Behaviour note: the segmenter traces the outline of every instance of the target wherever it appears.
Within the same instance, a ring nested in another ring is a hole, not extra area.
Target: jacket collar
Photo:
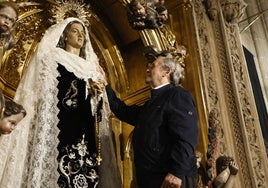
[[[161,95],[170,88],[175,86],[171,85],[173,84],[169,84],[165,85],[157,89],[152,89],[151,92],[151,98],[154,98]]]

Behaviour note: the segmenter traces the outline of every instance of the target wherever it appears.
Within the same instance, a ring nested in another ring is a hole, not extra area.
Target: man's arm
[[[106,74],[100,65],[98,68],[98,71],[103,75],[104,81],[103,85],[104,84],[108,99],[109,103],[109,105],[112,111],[120,120],[132,125],[135,126],[137,118],[136,118],[138,114],[139,110],[139,107],[135,105],[129,106],[128,106],[122,101],[118,98],[113,90],[107,82]]]
[[[108,85],[106,85],[106,90],[109,102],[110,107],[112,111],[120,120],[125,122],[134,126],[136,125],[137,115],[138,117],[140,107],[136,105],[127,106],[125,103],[118,98],[112,88]]]

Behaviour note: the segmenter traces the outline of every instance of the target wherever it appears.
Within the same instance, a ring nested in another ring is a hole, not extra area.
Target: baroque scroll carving
[[[236,143],[236,149],[237,149],[239,153],[238,158],[238,162],[239,168],[243,170],[241,170],[244,182],[245,187],[251,186],[250,177],[247,164],[246,157],[246,153],[244,147],[243,137],[240,125],[240,121],[238,116],[237,105],[235,101],[235,96],[234,89],[232,83],[232,79],[228,65],[227,61],[228,62],[226,54],[226,48],[223,40],[222,30],[221,26],[220,21],[221,18],[219,14],[217,14],[217,20],[215,16],[214,20],[213,25],[215,37],[215,42],[217,47],[218,59],[218,64],[220,65],[223,79],[224,87],[224,91],[226,91],[226,96],[228,105],[228,109],[230,113],[230,119],[231,121],[229,126],[232,128],[232,131],[234,135],[235,145]],[[226,21],[229,25],[230,21],[235,21],[236,16],[231,18],[235,18],[232,20],[230,20],[229,17]],[[234,41],[229,40],[229,43],[233,43]],[[219,8],[217,8],[219,13],[220,12]],[[222,145],[226,146],[226,144]],[[223,1],[218,1],[221,2]]]
[[[219,110],[220,109],[219,104],[219,97],[215,78],[216,80],[215,71],[213,65],[213,61],[211,56],[211,48],[209,44],[208,28],[206,26],[206,13],[203,5],[201,0],[194,3],[194,8],[197,20],[198,34],[200,41],[200,47],[202,62],[203,77],[205,85],[205,89],[207,94],[207,99],[209,114],[209,126],[208,124],[209,136],[208,134],[209,141],[207,155],[207,163],[208,167],[207,171],[209,180],[211,183],[217,175],[216,170],[216,160],[220,155],[224,155],[225,149],[226,147],[223,138],[222,124],[220,115]]]
[[[266,187],[267,183],[265,179],[265,171],[262,162],[262,149],[259,144],[261,135],[255,130],[259,128],[257,118],[253,111],[255,105],[251,99],[248,91],[251,91],[249,83],[248,85],[247,69],[244,61],[241,43],[240,44],[239,38],[238,29],[236,24],[234,25],[240,19],[243,14],[246,5],[243,0],[226,0],[221,2],[221,6],[224,18],[226,22],[225,26],[226,35],[229,46],[230,59],[231,67],[233,71],[234,77],[234,86],[237,92],[237,98],[241,111],[242,121],[243,123],[238,124],[234,122],[234,129],[237,137],[238,136],[242,134],[238,131],[242,129],[246,130],[246,138],[245,142],[249,143],[248,146],[250,151],[250,155],[251,165],[253,169],[254,177],[255,182],[258,187]],[[238,150],[243,150],[240,142],[243,138],[240,136],[240,139],[236,139],[236,143]],[[250,185],[248,174],[244,173],[245,179],[245,185]],[[244,161],[240,164],[244,166],[241,168],[246,168],[246,163],[245,159],[241,158]],[[229,103],[235,103],[230,97],[229,99]],[[226,64],[224,70],[228,69]],[[237,103],[232,105],[238,105]],[[243,127],[238,127],[242,125]]]
[[[243,179],[242,183],[244,187],[252,187],[254,183],[259,187],[267,187],[264,177],[265,171],[262,165],[262,153],[260,144],[260,136],[257,130],[258,121],[254,112],[254,104],[249,93],[251,91],[250,86],[248,83],[247,70],[244,64],[243,54],[240,42],[236,23],[243,13],[246,4],[241,0],[224,0],[222,1],[217,1],[210,4],[210,8],[216,8],[218,12],[223,14],[214,14],[213,21],[213,32],[215,36],[215,40],[218,62],[221,70],[227,105],[230,116],[230,127],[232,132],[235,146],[235,150],[239,153],[238,158],[238,163]],[[197,17],[198,29],[202,48],[203,68],[205,73],[209,72],[208,65],[204,61],[210,58],[211,50],[206,48],[208,39],[206,35],[206,23],[199,14]],[[210,104],[209,109],[212,107],[211,102],[213,98],[210,95],[209,89],[208,90],[208,103]],[[195,1],[200,3],[200,7],[196,2],[195,9],[201,8],[201,1]],[[209,74],[204,74],[206,81],[209,78]],[[248,146],[251,154],[247,154],[247,148]],[[208,80],[206,87],[209,88],[209,84]],[[250,157],[250,162],[247,161],[247,157]],[[225,23],[224,29],[221,22]],[[201,11],[200,10],[196,10],[196,14]],[[242,133],[244,129],[247,133]],[[227,43],[223,43],[225,39]],[[217,104],[213,106],[217,108]],[[211,67],[211,62],[208,61]],[[249,169],[252,168],[253,172]]]
[[[249,88],[247,81],[247,70],[244,64],[239,51],[241,47],[239,41],[238,42],[239,36],[235,25],[226,24],[226,30],[228,39],[230,45],[231,65],[233,67],[235,79],[235,84],[237,91],[238,97],[242,112],[242,116],[244,124],[243,125],[246,131],[247,137],[247,141],[249,144],[250,154],[253,168],[258,187],[267,187],[266,182],[264,174],[265,174],[262,162],[262,149],[259,143],[259,139],[261,135],[258,135],[256,129],[258,129],[258,121],[255,116],[252,109],[254,105],[251,100],[248,92]]]

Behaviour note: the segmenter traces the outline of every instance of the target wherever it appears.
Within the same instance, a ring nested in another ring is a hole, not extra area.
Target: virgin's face
[[[11,30],[11,29],[14,25],[16,21],[17,17],[17,15],[14,9],[10,7],[6,7],[1,9],[0,10],[0,32],[6,32],[10,30]]]
[[[12,115],[4,118],[0,120],[0,133],[3,134],[8,134],[12,132],[15,128],[16,126],[24,117],[22,113],[17,114],[13,115]]]
[[[70,27],[65,39],[66,45],[66,47],[70,47],[80,49],[82,47],[83,47],[85,39],[85,33],[84,29],[82,25],[78,23],[73,23]]]

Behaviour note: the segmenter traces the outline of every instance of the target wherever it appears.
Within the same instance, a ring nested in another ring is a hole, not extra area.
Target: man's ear
[[[163,77],[167,75],[170,75],[171,73],[171,69],[170,68],[166,68],[163,72]]]
[[[169,68],[168,68],[165,70],[166,74],[170,74],[171,73],[171,69]]]

